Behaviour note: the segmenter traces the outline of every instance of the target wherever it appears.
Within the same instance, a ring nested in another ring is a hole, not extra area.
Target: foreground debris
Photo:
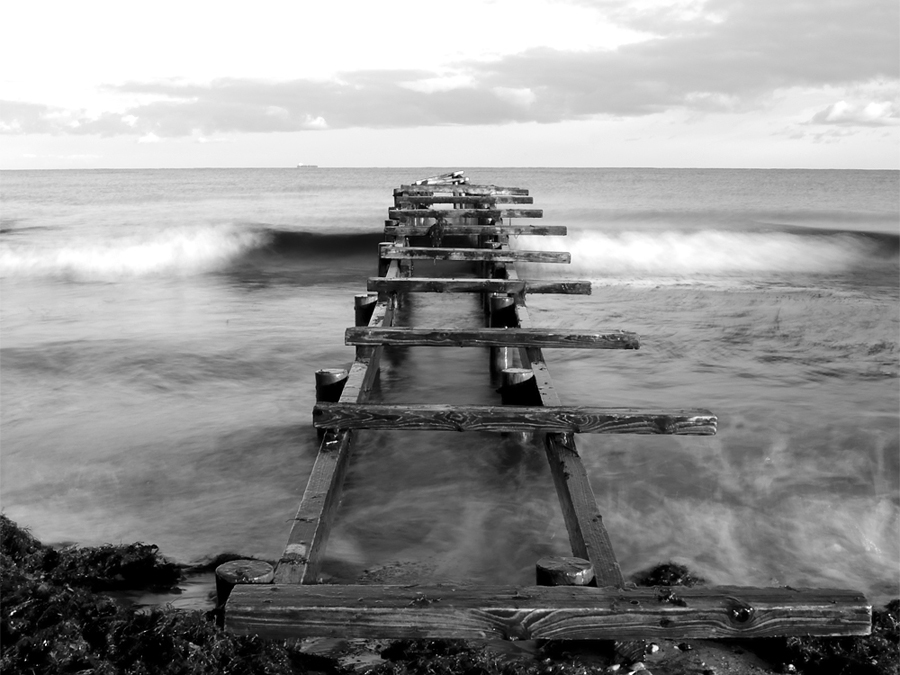
[[[376,675],[476,673],[480,675],[567,675],[649,673],[656,675],[718,675],[780,672],[890,675],[898,672],[900,600],[893,600],[884,611],[875,611],[872,636],[829,639],[786,639],[731,641],[566,641],[477,644],[446,640],[293,642],[265,641],[256,636],[238,636],[219,630],[204,612],[160,608],[147,611],[117,602],[105,592],[133,588],[174,588],[182,578],[182,568],[160,556],[155,546],[140,544],[91,548],[55,548],[44,545],[0,514],[0,671],[14,673],[174,674],[267,673],[272,675],[372,673]],[[655,584],[702,583],[684,567],[668,564],[635,576],[635,581]]]

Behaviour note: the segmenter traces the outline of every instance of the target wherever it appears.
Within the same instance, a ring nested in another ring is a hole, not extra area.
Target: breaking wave
[[[866,267],[872,264],[896,262],[900,248],[900,236],[884,234],[812,231],[808,232],[741,232],[718,230],[668,231],[575,232],[566,237],[539,239],[535,237],[514,244],[516,248],[543,250],[566,250],[572,253],[572,263],[567,272],[591,275],[649,274],[662,275],[776,273],[819,273],[842,272]]]
[[[249,267],[262,270],[281,267],[335,267],[351,259],[374,262],[378,244],[383,238],[380,233],[325,233],[285,230],[250,224],[168,228],[129,236],[38,243],[7,234],[0,241],[0,277],[42,277],[81,281],[105,281],[152,276],[189,276]],[[897,264],[900,241],[898,235],[815,230],[800,230],[755,232],[711,229],[693,230],[672,229],[655,231],[645,230],[606,231],[574,230],[566,237],[529,237],[512,240],[515,249],[571,251],[573,265],[565,267],[565,273],[602,277],[618,275],[717,275],[759,273],[838,273],[879,264]]]
[[[226,270],[236,265],[264,266],[280,262],[315,258],[330,259],[356,254],[374,256],[380,236],[374,235],[344,234],[329,235],[277,230],[260,227],[234,226],[181,227],[165,229],[149,234],[61,243],[56,245],[24,243],[10,237],[0,242],[0,277],[54,278],[79,281],[109,281],[152,276],[188,276]]]

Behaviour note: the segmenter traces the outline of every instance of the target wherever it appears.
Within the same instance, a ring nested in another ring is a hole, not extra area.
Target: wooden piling
[[[365,293],[354,296],[355,324],[357,327],[368,326],[379,297],[377,293]],[[367,357],[371,355],[373,347],[357,347],[357,356],[362,357]]]
[[[501,386],[498,390],[501,396],[501,400],[504,406],[540,406],[542,402],[533,370],[524,368],[506,368],[501,371]],[[528,444],[533,442],[535,435],[533,431],[515,431],[509,433],[509,437],[522,444]]]
[[[347,381],[349,373],[348,369],[336,368],[331,368],[327,369],[321,369],[315,372],[315,380],[316,402],[329,402],[333,403],[339,401],[345,385]],[[318,429],[317,434],[320,439],[323,437],[326,431],[325,429]]]
[[[226,562],[220,565],[215,569],[216,585],[216,616],[218,625],[222,627],[224,622],[223,609],[235,585],[240,584],[270,584],[274,579],[274,569],[272,565],[264,561],[249,559],[243,559]]]
[[[539,559],[536,565],[536,585],[541,586],[586,586],[591,585],[595,578],[592,563],[582,558],[558,556],[550,556]]]
[[[488,323],[491,328],[517,327],[517,318],[515,312],[515,298],[508,295],[488,295],[489,314]],[[490,347],[491,373],[497,373],[513,366],[513,349],[509,347]]]

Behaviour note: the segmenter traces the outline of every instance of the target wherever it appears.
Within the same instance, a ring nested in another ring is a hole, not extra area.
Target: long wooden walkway
[[[621,329],[563,330],[532,326],[525,301],[529,293],[590,294],[589,281],[547,281],[519,279],[516,262],[567,263],[569,253],[512,249],[509,235],[565,235],[562,226],[508,224],[510,220],[541,218],[526,189],[472,184],[459,172],[396,188],[379,252],[379,275],[368,280],[368,294],[356,297],[356,326],[346,330],[346,344],[356,347],[356,358],[348,371],[321,371],[313,422],[323,433],[320,449],[284,550],[273,572],[249,564],[224,570],[220,602],[225,626],[232,631],[282,638],[311,636],[487,638],[614,638],[763,637],[779,635],[849,635],[869,633],[872,609],[862,594],[849,590],[727,587],[639,589],[626,585],[575,442],[576,433],[715,434],[717,418],[707,410],[646,410],[562,405],[549,373],[543,348],[639,349],[639,336]],[[464,587],[437,583],[417,586],[317,585],[329,533],[337,511],[354,435],[365,429],[468,430],[535,433],[542,440],[568,532],[573,557],[536,561],[542,583],[575,585]],[[388,405],[369,401],[384,345],[488,347],[504,383],[498,405]],[[485,310],[485,327],[465,330],[395,325],[396,307],[406,293],[443,292],[480,294]],[[413,260],[471,261],[478,274],[471,278],[425,278],[413,276]]]

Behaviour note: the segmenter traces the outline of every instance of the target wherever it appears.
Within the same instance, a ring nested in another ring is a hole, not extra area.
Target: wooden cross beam
[[[388,279],[381,277],[370,277],[367,281],[367,290],[381,292],[429,292],[476,293],[480,292],[514,294],[518,293],[561,294],[572,294],[587,295],[591,294],[591,282],[585,280],[541,281],[471,278],[443,278],[415,277]]]
[[[397,259],[404,260],[419,259],[463,261],[512,262],[519,261],[541,263],[561,263],[566,264],[572,262],[569,252],[541,251],[502,250],[473,248],[452,248],[395,246],[389,243],[381,243],[380,248],[380,255],[382,259],[392,260]]]
[[[397,327],[389,328],[352,327],[345,330],[345,344],[359,346],[376,345],[431,346],[448,346],[471,347],[477,346],[603,349],[639,349],[639,339],[636,334],[622,331],[573,331],[533,328],[480,328],[461,330],[448,330],[428,328]]]
[[[334,403],[320,402],[313,409],[313,423],[317,428],[466,431],[508,432],[526,430],[566,433],[712,435],[716,433],[717,417],[707,410],[641,410],[584,406],[555,407],[521,406],[374,404]]]
[[[236,585],[230,596],[225,617],[226,628],[240,634],[262,634],[275,639],[294,639],[300,637],[502,639],[625,639],[756,638],[789,635],[833,636],[864,635],[870,632],[871,607],[860,592],[826,589],[711,587],[642,588],[505,586],[471,587],[457,585],[411,586],[343,585],[290,586],[286,585]]]

